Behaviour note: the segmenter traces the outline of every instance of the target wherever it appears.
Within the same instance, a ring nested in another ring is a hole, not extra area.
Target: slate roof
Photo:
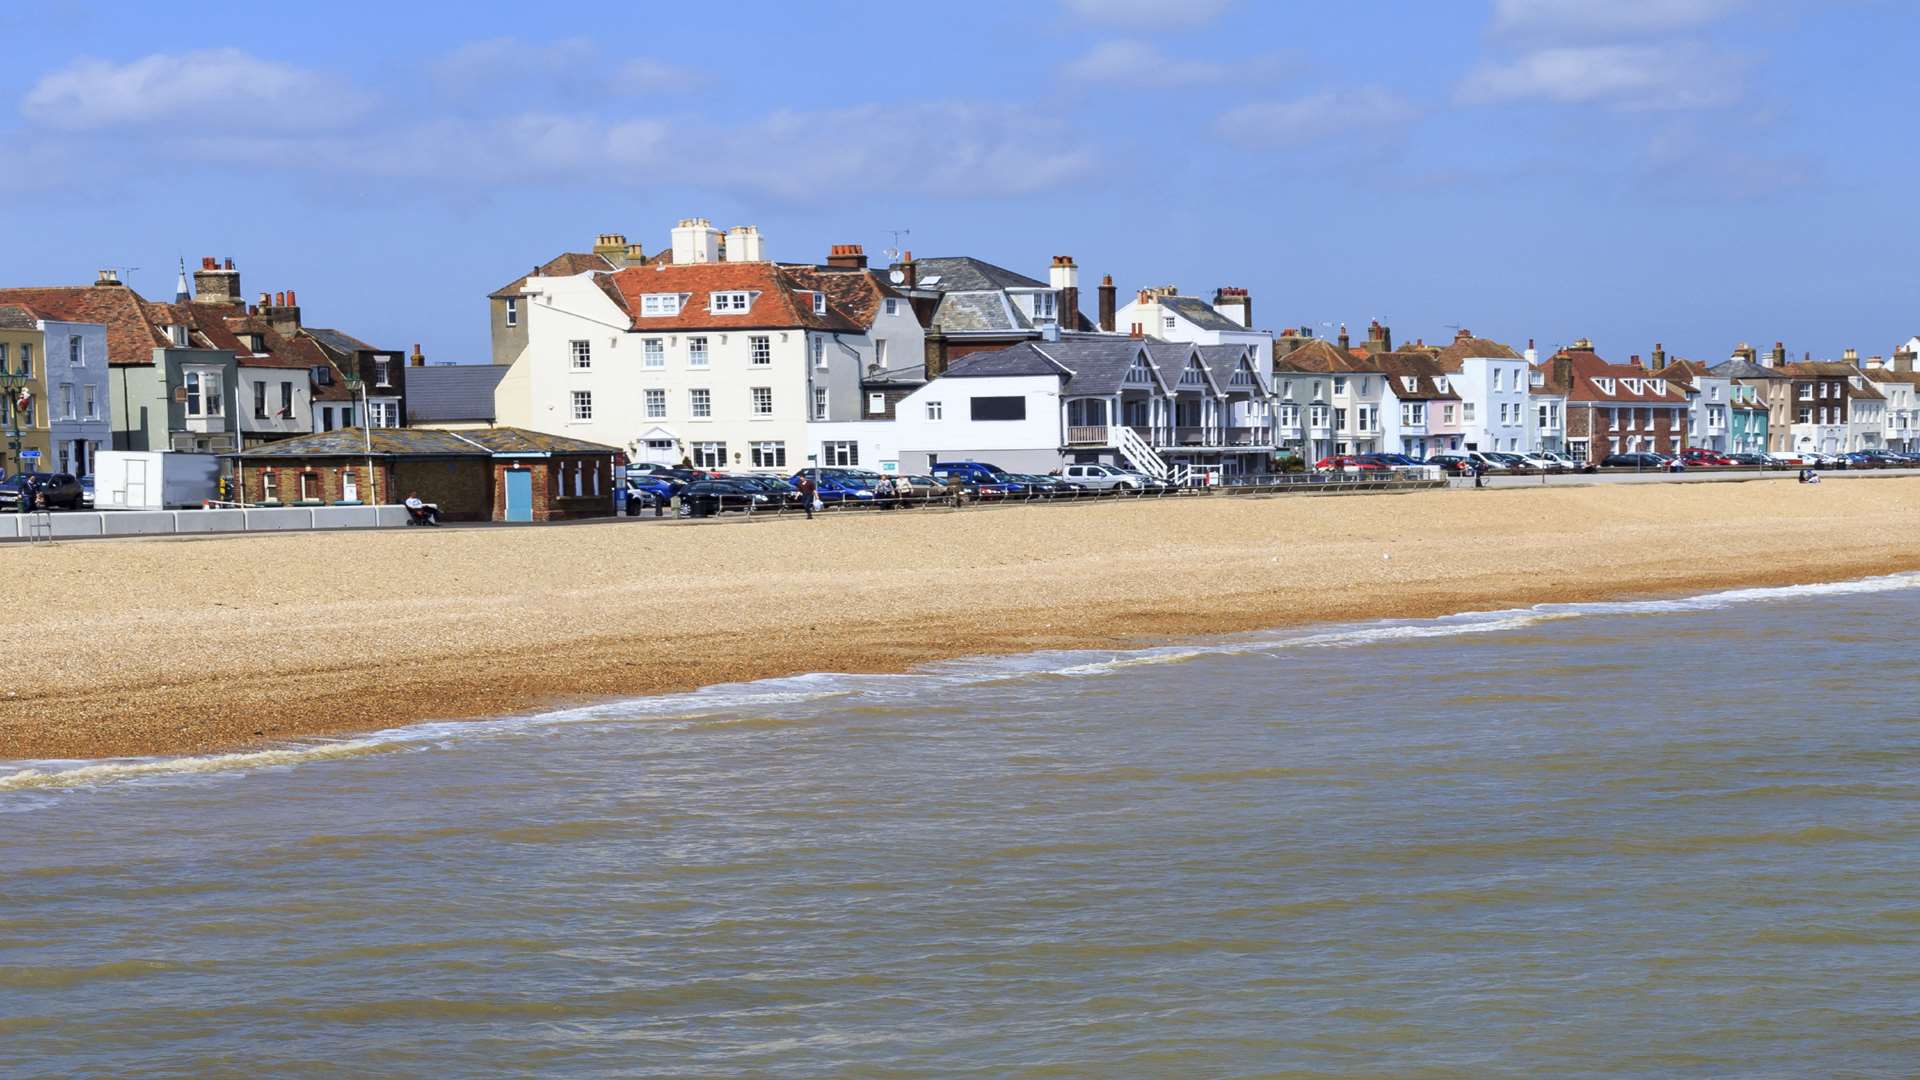
[[[1249,329],[1223,315],[1202,299],[1175,295],[1161,297],[1158,302],[1164,307],[1176,312],[1189,321],[1203,329],[1221,331],[1245,331]]]
[[[425,423],[455,421],[493,420],[495,416],[495,391],[508,369],[506,365],[490,364],[464,364],[410,368],[406,375],[407,405],[411,421]]]
[[[1767,367],[1746,359],[1738,359],[1724,362],[1708,369],[1710,374],[1718,378],[1743,379],[1764,379],[1777,380],[1786,379],[1790,377],[1779,369]]]
[[[973,257],[936,257],[915,260],[916,288],[944,292],[976,292],[1012,289],[1047,289],[1049,284]],[[929,279],[937,279],[935,283],[929,285]],[[896,263],[890,270],[901,268]]]
[[[883,308],[883,301],[888,298],[903,299],[903,294],[889,284],[882,282],[872,270],[848,270],[801,265],[780,267],[783,273],[797,288],[826,292],[830,306],[837,309],[863,330],[870,330]]]
[[[1345,373],[1375,370],[1364,360],[1322,339],[1317,338],[1307,342],[1291,352],[1277,358],[1274,365],[1276,371],[1295,373]]]
[[[1230,381],[1244,359],[1252,372],[1259,392],[1270,392],[1271,384],[1258,347],[1248,344],[1198,345],[1199,355],[1212,374],[1216,383],[1223,392],[1237,392],[1244,389],[1231,387]]]
[[[37,329],[38,319],[34,312],[25,307],[17,305],[0,305],[0,329],[28,330]]]
[[[336,329],[302,326],[303,332],[323,348],[341,358],[348,356],[357,351],[381,351],[376,347]]]
[[[461,433],[425,428],[378,428],[370,430],[352,427],[288,438],[225,456],[252,459],[367,457],[369,440],[373,457],[490,457],[496,455],[560,453],[615,454],[616,447],[516,428],[497,428]]]
[[[1149,343],[1138,339],[1117,336],[1109,338],[1077,338],[1053,342],[1022,342],[999,350],[970,354],[954,361],[944,377],[1029,376],[1052,375],[1063,379],[1062,394],[1104,396],[1119,393],[1132,366]],[[1159,370],[1156,362],[1159,389],[1165,393],[1178,374]]]
[[[968,292],[949,292],[942,295],[931,322],[944,333],[1031,331],[1035,327],[1002,290]]]

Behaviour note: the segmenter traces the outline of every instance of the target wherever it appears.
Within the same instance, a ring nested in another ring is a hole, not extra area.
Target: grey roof
[[[335,329],[311,327],[302,327],[306,334],[328,351],[340,356],[346,356],[360,350],[380,351],[373,346],[350,335]]]
[[[26,308],[15,305],[0,305],[0,328],[11,329],[36,329],[37,319],[34,313]]]
[[[1710,376],[1717,378],[1750,379],[1790,379],[1788,374],[1777,369],[1769,368],[1754,362],[1742,359],[1728,361],[1708,369]]]
[[[491,421],[495,419],[495,390],[508,370],[507,365],[485,364],[464,364],[409,368],[406,376],[407,406],[411,418],[416,422],[459,421],[468,420]]]
[[[1049,361],[1047,354],[1040,351],[1033,343],[1024,342],[1002,349],[968,354],[953,361],[944,374],[946,378],[1049,376],[1058,378],[1068,374],[1059,364]]]
[[[1253,374],[1257,388],[1263,392],[1270,389],[1270,380],[1260,361],[1260,351],[1257,346],[1242,344],[1198,345],[1199,354],[1223,392],[1231,391],[1230,381],[1244,358]]]
[[[1144,342],[1152,359],[1166,381],[1177,386],[1189,362],[1200,357],[1195,344],[1183,342],[1168,342],[1156,339],[1148,339]],[[1217,392],[1224,388],[1224,383],[1214,378],[1211,368],[1202,360],[1199,367]]]
[[[1180,296],[1168,296],[1160,299],[1161,306],[1170,308],[1203,329],[1219,331],[1245,331],[1247,328],[1221,314],[1206,302],[1197,298]]]
[[[1151,362],[1154,354],[1146,348],[1153,343],[1127,337],[1107,337],[1074,337],[1055,342],[1024,342],[999,350],[970,354],[955,361],[946,373],[948,377],[1024,376],[1052,375],[1063,378],[1063,394],[1108,396],[1120,392],[1136,359],[1145,351]],[[1159,385],[1163,392],[1171,386],[1168,374],[1154,361]]]
[[[933,324],[945,333],[994,332],[1032,329],[1031,324],[1003,291],[988,291],[949,293],[942,297],[933,317]]]
[[[938,257],[915,260],[916,287],[942,292],[975,292],[991,290],[1049,288],[1047,283],[972,257]],[[934,278],[939,279],[931,285],[927,281]]]

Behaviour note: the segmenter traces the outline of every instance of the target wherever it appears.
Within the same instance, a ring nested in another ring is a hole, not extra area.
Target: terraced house
[[[1567,453],[1576,460],[1599,460],[1616,453],[1653,452],[1676,455],[1688,445],[1688,390],[1636,362],[1613,365],[1596,354],[1590,341],[1582,339],[1551,357],[1544,366],[1544,389],[1564,393],[1567,403]]]
[[[47,469],[51,454],[51,432],[47,423],[45,370],[43,362],[46,338],[36,313],[18,304],[0,305],[0,372],[20,380],[17,386],[0,394],[0,428],[6,438],[4,462],[6,473]]]

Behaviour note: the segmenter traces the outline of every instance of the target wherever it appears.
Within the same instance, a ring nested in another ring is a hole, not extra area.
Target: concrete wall
[[[70,512],[49,515],[55,538],[160,535],[231,532],[257,532],[357,528],[387,528],[405,525],[407,517],[404,507],[398,506],[337,507],[160,511]],[[0,514],[0,540],[20,539],[27,533],[20,514]]]

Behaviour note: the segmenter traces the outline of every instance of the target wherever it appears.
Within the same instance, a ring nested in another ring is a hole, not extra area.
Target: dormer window
[[[711,293],[710,311],[717,314],[742,313],[749,311],[753,295],[746,291],[728,291]]]
[[[1655,395],[1664,396],[1667,392],[1665,379],[1656,379],[1651,382],[1652,387],[1652,391]]]
[[[1544,372],[1535,369],[1530,376],[1530,385],[1534,387],[1544,387]],[[1444,382],[1442,388],[1444,391]]]
[[[1402,382],[1407,393],[1414,393],[1418,391],[1418,377],[1402,377]]]
[[[1033,314],[1036,319],[1057,319],[1057,296],[1052,292],[1038,292],[1033,295]]]
[[[824,316],[827,312],[827,299],[824,293],[815,291],[812,295],[812,301],[813,313],[817,316]]]
[[[266,351],[266,344],[264,335],[256,333],[250,336],[250,350],[256,354],[264,354]]]
[[[1435,376],[1434,381],[1437,391],[1443,393],[1448,392],[1448,388],[1449,382],[1446,376]]]
[[[644,294],[641,298],[641,316],[646,317],[655,317],[674,316],[680,313],[683,298],[681,294],[670,293],[666,294]]]
[[[1610,395],[1615,394],[1615,380],[1611,378],[1600,378],[1595,380],[1596,384],[1602,393]]]
[[[184,348],[189,346],[189,332],[187,326],[178,324],[168,326],[168,338],[175,347]]]
[[[375,387],[390,387],[390,360],[385,357],[375,357],[373,361]]]
[[[1624,381],[1628,393],[1637,395],[1641,393],[1641,385],[1640,380],[1633,378],[1629,378]]]
[[[1127,385],[1142,386],[1152,386],[1154,382],[1151,366],[1143,354],[1136,357],[1127,374],[1125,381]]]

